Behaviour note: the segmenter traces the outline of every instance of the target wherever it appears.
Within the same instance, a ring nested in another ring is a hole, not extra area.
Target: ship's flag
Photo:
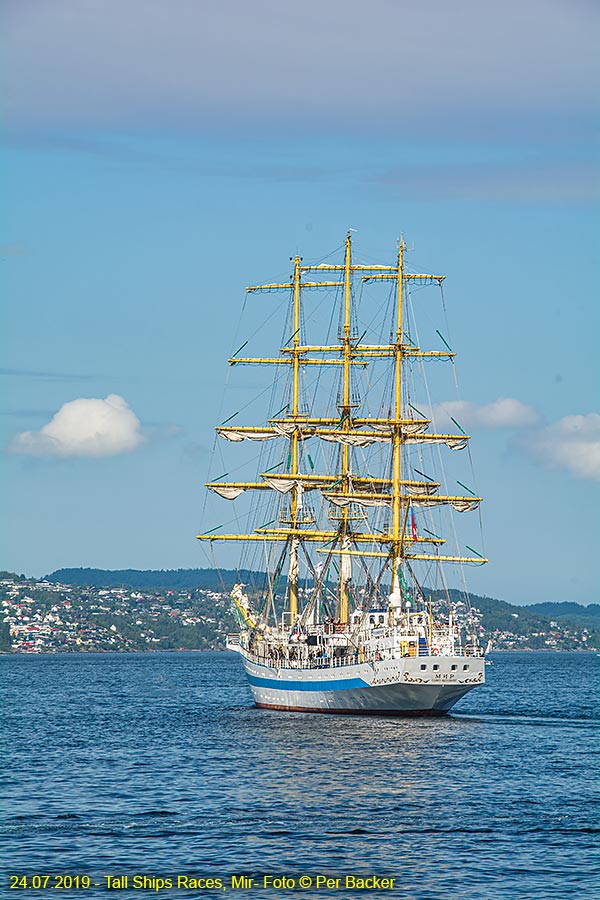
[[[413,540],[417,540],[418,535],[414,512],[414,511],[411,510],[411,526],[412,536]]]

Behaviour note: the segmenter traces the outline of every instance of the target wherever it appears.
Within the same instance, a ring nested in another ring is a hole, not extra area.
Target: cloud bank
[[[420,4],[371,0],[367,18],[362,0],[305,0],[301,5],[268,0],[223,0],[219,3],[195,0],[46,0],[42,3],[4,0],[1,58],[5,81],[11,86],[0,100],[5,139],[26,149],[102,154],[105,158],[165,167],[182,175],[229,176],[233,170],[244,177],[286,181],[321,178],[325,153],[334,152],[336,159],[327,169],[339,172],[340,151],[327,149],[332,136],[351,133],[353,142],[370,141],[369,162],[352,175],[378,190],[411,198],[590,204],[598,192],[593,137],[597,131],[598,5],[586,0],[505,0],[501,5],[473,0],[433,0]],[[280,139],[293,133],[300,157],[292,160],[289,147],[257,165],[226,155],[211,161],[136,144],[134,135],[146,142],[169,135],[210,137],[240,135],[264,138],[265,129]],[[398,141],[392,158],[379,165],[372,155],[376,136]],[[304,162],[308,135],[318,150],[314,164]],[[418,151],[416,160],[403,160],[403,149],[412,144]],[[484,156],[472,158],[473,145],[478,142]],[[434,141],[423,154],[421,144]],[[448,159],[449,144],[457,153]]]
[[[500,398],[488,404],[478,405],[469,401],[445,401],[430,408],[422,403],[419,408],[433,420],[438,431],[456,431],[455,419],[461,428],[496,430],[509,428],[523,431],[513,445],[550,469],[562,469],[577,479],[600,480],[600,415],[596,413],[566,416],[551,424],[544,424],[541,415],[534,407],[513,398]]]
[[[531,434],[526,445],[530,452],[548,467],[566,469],[574,478],[600,480],[600,415],[593,413],[585,415],[574,415],[564,417],[558,421]]]
[[[538,424],[541,418],[539,413],[533,407],[513,398],[500,398],[488,404],[479,406],[469,401],[448,401],[435,405],[432,409],[433,416],[439,423],[454,417],[464,428],[478,427],[492,429],[529,427]]]
[[[531,119],[541,119],[560,133],[565,121],[589,120],[595,93],[597,9],[587,1],[507,0],[500,5],[476,0],[430,0],[425,5],[371,0],[367,17],[361,0],[307,0],[302,4],[287,4],[272,0],[223,0],[219,3],[177,0],[167,3],[156,0],[85,0],[46,0],[42,3],[7,0],[4,4],[4,66],[12,87],[4,100],[7,123],[104,126],[135,123],[147,127],[175,124],[194,127],[208,119],[226,125],[233,120],[296,120],[305,128],[304,115],[345,123],[349,112],[366,107],[371,117],[369,127],[395,128],[408,117],[413,127],[440,131],[440,123],[461,133],[467,123],[497,127],[498,118],[511,117],[515,129],[527,128]]]
[[[144,441],[140,421],[121,396],[112,393],[104,399],[82,398],[66,402],[46,425],[37,431],[25,431],[15,437],[9,448],[12,453],[41,457],[109,457],[135,450]]]

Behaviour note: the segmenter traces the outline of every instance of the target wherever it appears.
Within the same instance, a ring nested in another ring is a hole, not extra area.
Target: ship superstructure
[[[262,586],[236,584],[230,598],[241,629],[228,643],[240,653],[257,706],[283,710],[396,715],[445,713],[468,691],[484,681],[484,659],[475,634],[458,621],[441,572],[444,564],[480,564],[487,561],[477,550],[464,555],[444,551],[445,538],[427,525],[430,511],[449,508],[462,513],[478,508],[482,498],[465,486],[466,493],[440,491],[441,482],[420,469],[424,449],[464,450],[470,437],[457,423],[454,431],[432,431],[432,417],[419,412],[406,370],[433,360],[453,360],[454,354],[439,331],[443,349],[422,350],[408,332],[404,306],[411,288],[442,284],[445,276],[407,272],[403,239],[393,265],[353,263],[351,234],[347,234],[341,261],[307,264],[296,255],[290,281],[251,286],[248,293],[286,291],[290,299],[289,336],[275,357],[233,355],[228,364],[271,366],[286,375],[286,404],[257,427],[223,424],[215,430],[227,442],[278,443],[281,462],[260,469],[257,481],[212,480],[206,487],[231,502],[246,492],[266,493],[272,500],[273,517],[241,533],[223,533],[218,527],[198,536],[200,541],[241,543],[244,547],[261,545],[267,570]],[[359,335],[355,306],[357,288],[379,283],[387,290],[388,341],[369,342],[368,327]],[[322,290],[333,296],[339,307],[337,342],[309,342],[304,314],[304,292]],[[324,373],[334,373],[327,401],[321,406],[320,393],[326,394]],[[367,378],[375,363],[383,372],[374,385]],[[444,586],[441,595],[430,590],[435,578]],[[314,444],[321,450],[312,454],[306,449]],[[426,584],[417,574],[422,565]]]

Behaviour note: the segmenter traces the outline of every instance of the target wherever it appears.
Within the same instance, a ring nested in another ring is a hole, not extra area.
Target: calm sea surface
[[[448,718],[399,720],[278,713],[254,710],[237,655],[227,653],[1,656],[3,764],[6,768],[2,824],[3,866],[0,896],[118,898],[191,898],[224,896],[221,890],[131,890],[132,875],[222,877],[234,897],[262,898],[381,897],[431,900],[461,898],[561,900],[599,896],[598,824],[598,659],[596,654],[493,653],[486,684],[470,693]],[[262,874],[315,875],[347,876],[377,874],[396,878],[394,890],[263,889]],[[78,890],[9,890],[8,874],[64,873],[92,875],[92,887]],[[254,876],[256,887],[233,893],[228,881],[233,872]],[[106,874],[131,876],[128,889],[104,889]]]

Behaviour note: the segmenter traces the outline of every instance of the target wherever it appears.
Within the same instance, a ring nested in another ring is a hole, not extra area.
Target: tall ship
[[[485,657],[477,636],[477,622],[470,613],[466,583],[460,591],[448,589],[446,571],[487,562],[480,550],[459,544],[453,515],[478,509],[482,497],[451,473],[447,460],[468,446],[469,437],[458,421],[431,402],[427,369],[432,362],[455,376],[454,352],[441,330],[435,328],[438,349],[420,349],[417,323],[420,312],[435,323],[425,288],[432,287],[444,316],[443,275],[410,272],[403,238],[389,265],[354,260],[350,232],[334,257],[310,263],[295,255],[290,280],[247,287],[247,294],[272,293],[284,327],[277,355],[241,356],[247,344],[261,346],[256,332],[229,359],[230,367],[269,367],[268,386],[257,395],[263,407],[259,425],[232,423],[242,412],[233,413],[216,428],[219,451],[246,441],[253,446],[253,460],[246,468],[254,480],[232,480],[227,472],[207,483],[206,488],[233,504],[236,529],[216,525],[197,537],[207,544],[216,569],[215,549],[223,542],[242,548],[231,600],[240,631],[228,637],[228,649],[238,651],[257,707],[274,710],[396,716],[445,714],[468,692],[485,681]],[[265,333],[272,339],[274,311],[268,310]],[[435,427],[439,418],[453,423],[452,429]],[[447,547],[446,526],[457,548]],[[245,463],[235,460],[230,468],[242,471]]]

